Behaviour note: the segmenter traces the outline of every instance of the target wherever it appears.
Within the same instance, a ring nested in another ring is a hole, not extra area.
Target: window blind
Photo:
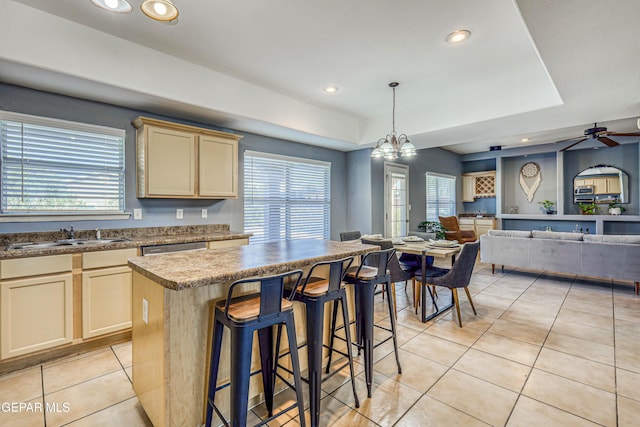
[[[456,178],[452,176],[438,174],[427,172],[426,175],[426,219],[429,221],[438,221],[438,216],[452,216],[456,215],[456,197],[455,190]]]
[[[0,113],[0,135],[2,190],[1,207],[3,213],[11,214],[22,213],[51,213],[106,212],[111,213],[124,211],[125,174],[124,151],[125,131],[121,130],[12,113]]]
[[[259,243],[284,240],[303,239],[328,239],[330,232],[330,163],[247,151],[244,155],[244,231],[252,234],[251,243]]]

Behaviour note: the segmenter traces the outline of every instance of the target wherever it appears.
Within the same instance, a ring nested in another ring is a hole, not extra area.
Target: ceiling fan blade
[[[562,143],[577,140],[575,139],[580,139],[581,141],[587,138],[583,137],[584,136],[578,136],[580,137],[575,137],[563,140],[557,141],[555,142],[558,143]]]
[[[563,152],[586,140],[588,138],[581,138],[576,142],[560,150],[562,152]],[[562,142],[561,140],[560,142]]]
[[[620,145],[619,143],[605,136],[601,136],[597,138],[599,141],[610,147],[614,147]]]
[[[636,136],[640,136],[640,132],[632,133],[623,133],[609,132],[605,135],[618,136],[626,136],[631,137]]]

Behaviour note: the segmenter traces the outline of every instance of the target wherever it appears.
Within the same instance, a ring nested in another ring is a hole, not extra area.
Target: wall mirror
[[[628,175],[620,169],[610,165],[597,165],[588,168],[582,171],[574,177],[573,183],[574,193],[574,203],[593,203],[608,204],[613,202],[622,203],[629,203],[628,188]]]

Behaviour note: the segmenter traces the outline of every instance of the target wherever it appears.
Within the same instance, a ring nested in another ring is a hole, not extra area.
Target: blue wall
[[[473,213],[494,214],[497,212],[496,207],[496,197],[491,197],[489,198],[479,198],[472,202],[462,202],[463,207],[461,213]],[[496,171],[496,161],[495,157],[490,159],[486,159],[466,162],[462,163],[462,173],[467,173],[489,171]]]
[[[143,220],[106,220],[72,221],[75,228],[80,230],[97,228],[120,228],[218,223],[230,224],[232,229],[240,232],[243,228],[242,167],[243,153],[246,149],[331,162],[331,237],[337,239],[339,232],[346,229],[347,195],[345,188],[347,181],[347,153],[233,130],[219,128],[210,124],[180,120],[143,111],[49,93],[12,85],[0,84],[0,109],[15,112],[119,128],[126,131],[125,161],[126,173],[126,193],[125,206],[127,212],[132,212],[134,208],[143,208]],[[244,135],[239,144],[240,175],[239,179],[240,195],[239,199],[217,200],[136,199],[136,185],[135,130],[130,121],[141,115]],[[69,221],[57,222],[0,223],[0,233],[35,231],[53,231],[71,225]],[[184,208],[184,220],[175,219],[176,208]],[[201,219],[202,208],[208,208],[208,219]]]

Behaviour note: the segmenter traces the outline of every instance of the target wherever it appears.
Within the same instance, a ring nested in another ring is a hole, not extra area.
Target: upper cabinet
[[[496,194],[495,189],[495,178],[496,174],[495,171],[486,171],[482,172],[467,173],[462,175],[462,202],[473,202],[477,198],[495,197]]]
[[[137,185],[139,198],[160,198],[211,199],[238,198],[238,140],[243,136],[143,117],[138,117],[132,122],[137,131]]]

